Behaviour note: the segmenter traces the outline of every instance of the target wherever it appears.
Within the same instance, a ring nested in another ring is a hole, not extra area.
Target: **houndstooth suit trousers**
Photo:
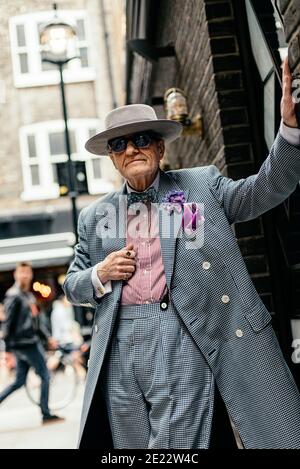
[[[214,382],[209,366],[173,306],[169,304],[167,310],[161,310],[159,302],[153,304],[121,306],[118,312],[118,322],[113,334],[111,345],[104,366],[101,382],[102,392],[105,399],[115,448],[208,448],[213,409]]]

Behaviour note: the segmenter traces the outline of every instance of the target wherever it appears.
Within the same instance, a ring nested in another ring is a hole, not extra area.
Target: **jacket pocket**
[[[245,317],[254,331],[257,332],[261,331],[263,329],[271,322],[272,318],[271,314],[269,312],[264,305],[265,304],[258,304],[257,306],[252,309],[249,313],[245,314]]]

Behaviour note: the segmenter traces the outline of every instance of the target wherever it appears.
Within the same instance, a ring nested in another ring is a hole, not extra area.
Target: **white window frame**
[[[60,194],[59,185],[53,181],[52,163],[67,162],[67,155],[51,155],[50,151],[49,134],[55,132],[64,132],[64,121],[58,120],[56,121],[48,121],[32,124],[27,126],[21,127],[19,132],[21,160],[23,175],[24,190],[21,195],[22,200],[27,201],[51,199],[59,198]],[[97,133],[100,129],[101,122],[97,119],[70,119],[68,122],[69,131],[73,131],[75,135],[77,153],[72,153],[71,157],[73,161],[84,161],[86,168],[87,183],[89,195],[104,194],[114,189],[115,171],[108,156],[99,156],[91,154],[85,150],[84,145],[88,139],[90,129],[95,129]],[[31,163],[39,165],[39,171],[40,185],[32,185],[30,167]],[[35,159],[29,156],[28,145],[28,135],[35,135],[36,155]],[[106,176],[99,178],[95,178],[93,170],[93,160],[100,158],[101,172]]]
[[[38,27],[38,23],[47,23],[53,19],[53,10],[50,10],[15,16],[10,19],[9,24],[10,37],[14,83],[17,88],[37,86],[55,85],[60,83],[59,71],[55,69],[47,70],[42,70],[41,61],[41,53],[42,47],[39,42]],[[77,41],[77,47],[87,47],[89,67],[81,67],[80,59],[72,59],[63,71],[65,83],[71,83],[95,80],[95,71],[92,66],[91,40],[89,32],[91,31],[87,14],[85,10],[59,10],[59,18],[67,18],[68,22],[76,24],[76,20],[84,19],[86,40]],[[20,72],[19,55],[22,51],[27,53],[29,73],[24,74]],[[17,25],[24,25],[26,46],[22,47],[18,46],[17,37]]]

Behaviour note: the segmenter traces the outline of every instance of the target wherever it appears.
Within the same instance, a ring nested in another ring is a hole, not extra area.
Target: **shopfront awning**
[[[58,266],[68,264],[73,256],[73,247],[75,242],[75,238],[74,234],[70,232],[60,233],[45,235],[23,237],[0,240],[0,272],[8,271],[14,269],[17,263],[22,262],[30,262],[34,268],[39,267]]]

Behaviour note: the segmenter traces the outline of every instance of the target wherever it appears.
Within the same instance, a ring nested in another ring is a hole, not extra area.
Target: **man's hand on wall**
[[[292,77],[289,66],[287,57],[284,62],[282,67],[283,71],[283,77],[282,81],[283,87],[283,93],[281,103],[281,114],[284,124],[290,127],[297,128],[298,126],[296,117],[295,108],[296,104],[293,100],[292,93]]]

